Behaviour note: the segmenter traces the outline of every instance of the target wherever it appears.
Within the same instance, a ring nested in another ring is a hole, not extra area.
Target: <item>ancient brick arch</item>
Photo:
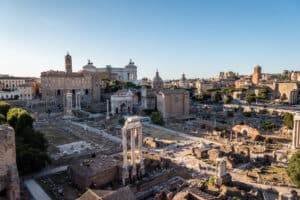
[[[252,137],[250,138],[254,140],[258,140],[262,137],[259,131],[258,130],[247,125],[234,125],[236,126],[232,127],[232,131],[238,134],[242,134],[246,132],[248,137]]]

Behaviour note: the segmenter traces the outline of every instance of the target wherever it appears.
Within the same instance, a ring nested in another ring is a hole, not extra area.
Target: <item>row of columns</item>
[[[73,94],[71,92],[67,92],[66,95],[65,113],[65,114],[70,116],[72,115],[73,103]],[[81,110],[81,93],[79,92],[78,91],[75,95],[75,109],[80,110]]]
[[[300,147],[300,113],[296,113],[296,115],[294,115],[294,123],[293,127],[292,142],[292,149],[296,149]]]
[[[126,120],[124,127],[122,129],[122,135],[123,157],[123,161],[122,178],[122,182],[125,186],[128,179],[134,180],[137,176],[141,176],[144,175],[144,168],[142,152],[142,125],[139,118],[137,117],[131,117]],[[130,149],[131,147],[130,154],[131,159],[130,162],[130,166],[128,166],[128,160],[127,155],[128,157],[127,144],[127,136],[128,132],[130,135]],[[140,168],[141,169],[137,170],[136,163],[136,139],[138,139],[138,157],[137,155],[140,164]],[[129,176],[129,172],[128,167],[132,168],[131,169],[130,178]]]

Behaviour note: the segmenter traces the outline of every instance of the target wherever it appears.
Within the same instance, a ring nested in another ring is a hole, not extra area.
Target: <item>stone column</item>
[[[226,173],[226,161],[223,159],[222,158],[219,162],[218,168],[217,175],[218,178],[222,178]]]
[[[82,93],[78,92],[76,94],[76,109],[81,110],[81,94]]]
[[[106,118],[107,120],[110,119],[109,110],[109,100],[108,99],[106,100],[107,106]]]
[[[139,128],[138,129],[138,149],[139,153],[140,169],[140,173],[138,174],[143,175],[144,175],[145,172],[143,160],[142,149],[143,140],[142,133],[142,127],[141,127]]]
[[[128,169],[127,150],[127,131],[125,127],[123,128],[122,129],[122,138],[123,154],[123,162],[122,177],[122,181],[123,185],[126,185],[126,180],[127,180],[129,176]]]
[[[130,133],[131,141],[130,139],[131,151],[131,164],[130,162],[131,170],[131,179],[134,181],[137,175],[136,160],[136,154],[135,156],[136,148],[136,138],[138,138],[138,156],[140,163],[141,166],[138,175],[140,176],[144,174],[144,167],[142,155],[142,125],[139,117],[129,117],[125,122],[125,124],[122,130],[122,134],[123,140],[122,138],[123,150],[123,171],[122,178],[124,186],[126,184],[126,180],[129,176],[127,162],[127,133],[131,132]]]
[[[67,92],[66,97],[66,115],[67,115],[71,116],[72,114],[72,93],[71,92]]]
[[[296,127],[297,127],[296,130],[296,148],[299,148],[300,140],[300,123],[299,119],[295,119],[297,120]]]
[[[293,128],[292,143],[292,149],[296,149],[299,148],[300,144],[300,113],[296,113],[296,115],[294,115],[294,124]]]
[[[298,148],[298,144],[299,132],[298,134],[299,130],[298,121],[296,120],[294,120],[294,127],[295,129],[293,131],[293,135],[294,149]]]
[[[78,96],[76,92],[75,97],[75,108],[77,111],[78,107]]]
[[[136,146],[135,148],[135,143],[137,132],[137,130],[136,129],[132,129],[130,130],[131,134],[131,163],[132,169],[131,176],[133,179],[136,175],[136,167],[135,152]]]

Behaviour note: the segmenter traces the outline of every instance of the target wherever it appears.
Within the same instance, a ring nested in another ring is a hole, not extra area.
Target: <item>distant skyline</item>
[[[219,0],[121,0],[54,0],[48,1],[28,0],[24,1],[8,0],[1,0],[0,5],[0,74],[8,74],[16,76],[34,76],[39,77],[42,71],[52,70],[64,70],[64,57],[67,51],[73,56],[73,71],[79,71],[89,58],[98,67],[109,65],[116,67],[123,67],[128,64],[130,57],[138,66],[138,78],[146,77],[153,78],[157,68],[163,79],[179,79],[184,72],[187,78],[206,78],[218,75],[220,71],[232,71],[242,74],[249,74],[253,72],[253,67],[258,64],[262,66],[264,73],[281,73],[284,69],[291,70],[300,70],[300,1],[296,0],[279,1],[273,0],[254,0],[250,1],[230,0],[225,1]]]

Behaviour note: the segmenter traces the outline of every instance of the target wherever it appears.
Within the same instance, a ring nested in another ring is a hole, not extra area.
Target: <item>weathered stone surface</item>
[[[237,125],[233,127],[232,130],[234,132],[237,134],[244,134],[244,132],[247,136],[256,141],[259,140],[263,140],[264,138],[257,129],[251,127],[247,125]]]
[[[162,114],[163,118],[183,118],[188,116],[189,114],[190,107],[189,94],[186,90],[178,89],[165,89],[160,91],[157,95],[157,110]]]
[[[20,198],[20,194],[19,179],[17,167],[16,162],[16,153],[15,138],[15,134],[13,128],[12,128],[7,125],[3,125],[1,126],[0,127],[0,195],[1,193],[0,198],[4,197],[9,200],[15,200]]]

